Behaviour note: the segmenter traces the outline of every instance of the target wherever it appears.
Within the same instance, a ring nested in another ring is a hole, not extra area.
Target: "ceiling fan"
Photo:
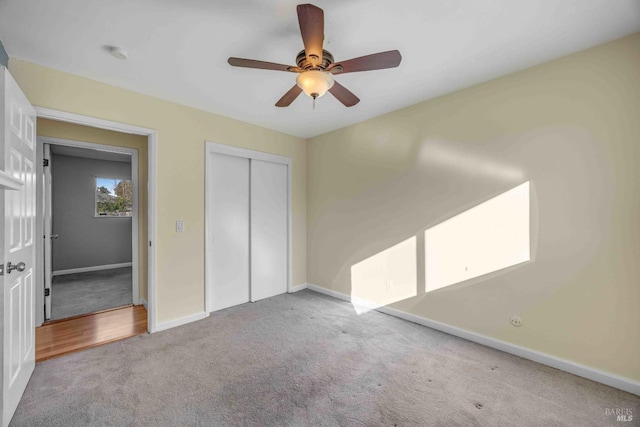
[[[305,50],[298,53],[296,60],[297,66],[292,66],[256,60],[231,57],[227,61],[231,66],[292,72],[298,74],[295,85],[274,105],[278,107],[288,107],[298,96],[303,91],[314,100],[324,95],[328,91],[347,107],[355,106],[360,100],[356,95],[334,80],[332,75],[397,67],[400,63],[402,58],[398,50],[387,51],[342,61],[335,62],[332,54],[328,51],[323,49],[324,31],[324,13],[322,9],[311,4],[302,4],[297,6],[298,20]]]

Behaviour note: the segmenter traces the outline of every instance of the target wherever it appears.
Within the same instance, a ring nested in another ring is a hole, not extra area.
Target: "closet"
[[[207,312],[215,311],[248,302],[253,302],[287,292],[289,279],[289,171],[291,159],[284,157],[207,142],[207,180],[206,184],[207,200],[206,212],[207,234],[207,255],[206,282]]]

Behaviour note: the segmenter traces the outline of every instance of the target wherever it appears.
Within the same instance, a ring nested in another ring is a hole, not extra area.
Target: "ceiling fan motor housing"
[[[324,70],[334,63],[334,58],[332,54],[328,51],[323,49],[323,55],[322,62],[316,66],[312,63],[308,61],[306,55],[306,51],[302,50],[296,57],[296,62],[299,68],[306,71],[306,70],[317,69]]]

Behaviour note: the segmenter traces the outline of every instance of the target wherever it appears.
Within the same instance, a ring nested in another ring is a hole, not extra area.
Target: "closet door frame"
[[[212,235],[211,215],[213,211],[214,202],[210,183],[213,177],[212,169],[213,165],[212,155],[215,153],[244,158],[251,160],[258,160],[286,165],[287,169],[287,252],[286,256],[287,262],[287,293],[291,293],[292,267],[292,173],[292,159],[288,157],[237,147],[209,141],[205,141],[205,218],[205,299],[205,307],[207,314],[212,311],[210,300],[213,288],[212,277],[213,277],[211,260],[212,254],[212,243],[215,236]]]

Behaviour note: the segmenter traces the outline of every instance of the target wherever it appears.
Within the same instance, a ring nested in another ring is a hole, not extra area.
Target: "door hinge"
[[[49,159],[43,159],[43,167],[48,167],[49,165]]]
[[[4,264],[0,264],[0,276],[3,276],[4,274]]]
[[[149,247],[153,246],[152,245],[152,243],[150,240],[149,242]]]
[[[44,289],[44,295],[45,297],[50,296],[50,289],[48,288],[46,289]]]

